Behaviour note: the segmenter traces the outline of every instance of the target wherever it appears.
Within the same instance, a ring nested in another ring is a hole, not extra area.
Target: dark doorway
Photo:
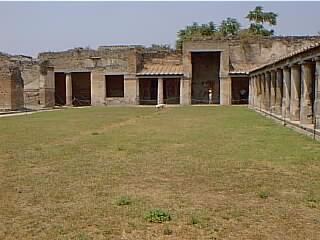
[[[233,77],[231,78],[232,82],[232,104],[248,104],[249,88],[249,78],[247,77]]]
[[[66,77],[65,73],[61,73],[57,72],[56,74],[55,72],[55,103],[57,106],[61,106],[66,104]]]
[[[209,104],[209,90],[213,91],[212,92],[212,103],[216,104],[220,104],[220,81],[219,77],[220,69],[220,52],[191,52],[192,72],[192,86],[191,88],[192,104]]]
[[[164,103],[167,104],[179,104],[180,102],[180,79],[178,78],[165,78],[163,83]]]
[[[158,79],[155,79],[152,78],[148,79],[139,79],[139,99],[140,97],[139,103],[142,105],[156,105],[157,103],[157,99],[158,83]]]
[[[84,106],[91,105],[91,73],[89,72],[81,72],[76,73],[72,73],[71,75],[72,79],[72,97],[73,101],[72,101],[74,106]]]

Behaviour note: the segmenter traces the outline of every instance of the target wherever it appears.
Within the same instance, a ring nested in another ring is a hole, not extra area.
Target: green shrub
[[[167,212],[160,209],[155,209],[150,211],[145,215],[145,219],[150,222],[157,223],[161,223],[166,221],[170,221],[171,219],[171,215]]]
[[[129,197],[125,196],[123,196],[119,198],[116,203],[118,206],[130,205],[132,202],[132,201]]]
[[[258,194],[260,198],[265,199],[267,199],[269,197],[270,193],[265,191],[260,191],[262,192],[258,192],[260,193]]]
[[[191,216],[191,221],[190,221],[192,225],[195,225],[200,223],[199,219],[194,216]]]

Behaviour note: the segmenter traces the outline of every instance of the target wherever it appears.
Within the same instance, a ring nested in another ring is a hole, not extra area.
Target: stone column
[[[134,105],[139,104],[139,79],[133,74],[131,75],[125,75],[124,78],[124,93],[125,103]]]
[[[301,91],[300,122],[303,124],[312,124],[313,120],[312,98],[312,91],[313,71],[313,67],[312,62],[308,62],[304,61],[301,65],[302,74],[301,75]]]
[[[252,77],[251,86],[252,93],[251,96],[251,104],[253,108],[255,105],[256,100],[257,98],[256,91],[256,87],[255,76]]]
[[[271,113],[275,113],[276,94],[276,72],[275,70],[271,70],[270,75],[270,109]]]
[[[320,129],[320,56],[316,58],[315,59],[316,63],[315,80],[315,94],[314,109],[316,128],[319,129]]]
[[[72,80],[71,73],[66,73],[66,105],[68,106],[72,106]]]
[[[271,97],[270,89],[271,87],[271,74],[270,72],[266,72],[265,75],[265,110],[270,111],[271,107],[270,97]]]
[[[100,69],[96,68],[91,73],[91,105],[96,106],[103,105],[105,104],[106,92],[106,81],[104,71],[104,69]],[[72,99],[72,89],[70,95]]]
[[[252,90],[253,90],[252,85],[253,79],[252,81],[253,77],[249,77],[249,87],[248,102],[249,106],[252,106],[252,95],[253,97]]]
[[[263,90],[261,81],[261,77],[262,76],[258,75],[256,77],[256,85],[257,99],[255,105],[256,107],[260,109],[262,105],[262,90]]]
[[[231,85],[231,78],[229,77],[220,77],[220,105],[231,105],[231,94],[232,90]]]
[[[180,104],[183,105],[190,105],[191,103],[191,80],[187,78],[181,78],[180,81]]]
[[[295,121],[299,121],[300,119],[300,88],[301,74],[300,69],[300,65],[296,64],[291,66],[291,90],[290,109],[290,120]]]
[[[286,118],[289,116],[290,110],[290,68],[288,67],[284,67],[283,70],[283,92],[282,109],[282,115],[285,119]]]
[[[54,72],[54,68],[52,67],[46,67],[45,69],[43,68],[40,72],[40,79],[39,83],[40,87],[39,89],[40,99],[40,105],[43,107],[53,107],[55,104],[55,89]]]
[[[158,91],[157,104],[163,104],[163,78],[158,78]]]
[[[260,105],[261,109],[266,110],[266,83],[265,74],[260,74],[259,77],[261,89],[261,94]]]
[[[275,112],[277,115],[281,115],[282,111],[281,110],[282,102],[283,84],[283,74],[282,69],[277,69],[276,74],[276,81],[275,98]]]

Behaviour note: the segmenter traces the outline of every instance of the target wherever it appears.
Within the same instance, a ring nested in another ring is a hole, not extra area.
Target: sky
[[[174,46],[177,31],[194,22],[205,23],[212,21],[217,24],[227,17],[236,18],[244,28],[249,24],[245,17],[249,11],[258,6],[263,6],[265,11],[272,11],[279,14],[277,26],[273,27],[277,35],[318,35],[320,31],[319,11],[320,7],[320,2],[0,2],[0,52],[12,54],[21,54],[36,57],[39,52],[50,51],[60,51],[78,47],[85,47],[96,48],[102,45],[137,44],[141,45],[162,44],[169,44]]]

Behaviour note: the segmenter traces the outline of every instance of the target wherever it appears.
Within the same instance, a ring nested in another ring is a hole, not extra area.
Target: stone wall
[[[129,47],[99,47],[98,50],[78,48],[66,51],[61,52],[57,52],[39,53],[39,60],[42,61],[49,60],[54,67],[56,72],[90,72],[96,68],[103,68],[106,73],[135,73],[137,64],[137,49]]]

